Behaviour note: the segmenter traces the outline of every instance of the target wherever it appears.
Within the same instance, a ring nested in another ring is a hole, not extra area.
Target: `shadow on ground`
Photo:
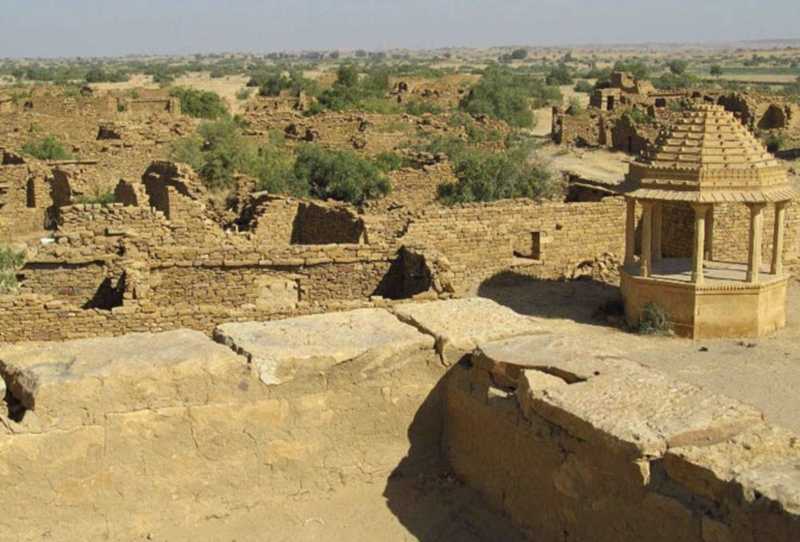
[[[416,414],[408,432],[410,443],[409,453],[390,475],[383,494],[392,513],[419,542],[531,542],[506,519],[489,508],[477,492],[460,482],[452,472],[441,451],[443,391],[446,375],[432,391]]]
[[[488,298],[523,315],[551,319],[567,319],[580,323],[607,326],[619,326],[622,321],[622,309],[618,287],[586,277],[570,281],[543,280],[504,271],[486,280],[478,287],[477,294],[481,297]]]

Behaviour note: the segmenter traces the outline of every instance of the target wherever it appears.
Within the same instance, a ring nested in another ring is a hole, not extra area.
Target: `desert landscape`
[[[118,54],[112,39],[98,55],[6,53],[0,39],[0,534],[0,541],[44,540],[493,542],[594,541],[792,542],[800,537],[800,268],[800,39],[745,39],[710,42],[590,44],[581,36],[574,45],[353,47],[185,54],[183,47],[157,53]]]

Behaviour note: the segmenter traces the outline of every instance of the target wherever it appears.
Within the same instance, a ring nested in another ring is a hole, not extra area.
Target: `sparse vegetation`
[[[7,245],[0,247],[0,294],[15,293],[18,289],[17,273],[24,263],[25,255],[25,251],[17,251]]]
[[[782,134],[771,133],[764,138],[764,143],[769,153],[775,153],[785,148],[786,144],[786,137]]]
[[[669,314],[665,307],[656,303],[649,302],[644,305],[638,320],[632,327],[632,331],[641,335],[666,335],[670,333],[671,329],[669,322]]]
[[[21,148],[21,152],[41,160],[72,160],[76,157],[64,148],[60,141],[52,135],[49,135],[44,138],[29,141]]]
[[[107,205],[114,202],[114,192],[110,190],[95,190],[88,194],[85,194],[77,198],[76,203],[83,204],[96,204]]]

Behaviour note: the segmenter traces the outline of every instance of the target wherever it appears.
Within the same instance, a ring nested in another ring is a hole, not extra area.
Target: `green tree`
[[[519,48],[511,52],[510,58],[513,60],[524,60],[528,55],[528,51],[523,48]]]
[[[688,61],[681,59],[672,59],[668,64],[669,71],[675,75],[683,75],[688,67]]]
[[[714,76],[714,77],[718,78],[723,74],[723,70],[722,66],[718,64],[715,64],[710,66],[710,75]]]
[[[573,82],[573,78],[569,69],[565,64],[561,63],[552,68],[546,78],[547,85],[557,86],[564,85],[571,85]]]

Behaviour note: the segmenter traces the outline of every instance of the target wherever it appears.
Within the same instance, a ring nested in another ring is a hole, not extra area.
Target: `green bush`
[[[780,134],[770,134],[764,139],[764,143],[769,153],[775,153],[785,148],[786,142],[786,137]]]
[[[622,114],[630,118],[633,123],[638,124],[655,124],[657,119],[647,114],[636,108],[630,107]]]
[[[410,101],[405,106],[405,112],[411,115],[418,116],[426,114],[432,114],[434,115],[443,113],[444,109],[434,104],[422,101]]]
[[[532,199],[540,199],[552,197],[558,194],[561,189],[553,182],[550,172],[544,167],[531,159],[532,144],[517,145],[504,152],[491,152],[476,150],[459,140],[440,140],[433,145],[431,150],[446,153],[452,162],[457,179],[457,183],[443,183],[438,188],[438,198],[448,204],[464,203],[524,197]]]
[[[170,96],[179,98],[181,102],[181,109],[183,113],[193,117],[205,119],[215,119],[227,116],[229,114],[227,108],[218,94],[211,92],[188,88],[180,87],[170,90]]]
[[[534,123],[534,118],[531,106],[540,107],[551,101],[561,101],[561,94],[557,88],[547,86],[529,76],[517,74],[509,70],[495,66],[491,66],[485,70],[481,79],[460,103],[461,109],[474,115],[487,115],[496,119],[505,121],[513,127],[520,128],[531,127]]]
[[[24,259],[25,255],[24,251],[16,251],[9,246],[0,247],[0,293],[14,293],[18,290],[17,273],[24,263]]]
[[[389,151],[383,151],[375,157],[374,161],[379,170],[386,173],[410,166],[410,161],[405,157],[395,152]]]
[[[72,160],[76,157],[64,148],[59,140],[51,135],[49,135],[42,139],[28,141],[21,149],[22,152],[41,160]]]
[[[669,322],[669,313],[664,307],[656,303],[649,302],[644,305],[638,320],[632,327],[632,331],[638,334],[645,335],[668,335],[671,330]]]
[[[575,92],[586,93],[591,93],[594,88],[587,80],[581,79],[576,82],[574,89]]]
[[[294,168],[294,174],[296,182],[307,187],[309,195],[321,199],[333,199],[361,205],[366,199],[374,199],[387,195],[390,190],[390,183],[373,162],[361,158],[355,152],[348,150],[329,150],[317,145],[309,144],[301,147],[298,152]]]
[[[574,80],[569,69],[565,64],[561,63],[551,69],[546,78],[547,85],[555,86],[566,85],[571,85]]]
[[[332,88],[325,91],[318,98],[319,108],[339,111],[353,109],[361,109],[386,114],[399,112],[401,107],[385,98],[389,90],[389,69],[383,66],[376,66],[368,70],[364,77],[360,77],[358,68],[352,65],[341,65],[337,71],[337,79]]]
[[[271,137],[269,142],[260,148],[248,141],[241,132],[240,126],[232,119],[227,118],[221,120],[204,122],[197,128],[198,136],[179,140],[172,146],[171,159],[189,164],[196,170],[208,187],[214,190],[223,190],[232,188],[236,171],[237,172],[258,178],[257,189],[269,191],[273,193],[295,193],[293,183],[291,153],[285,150],[276,138]]]

